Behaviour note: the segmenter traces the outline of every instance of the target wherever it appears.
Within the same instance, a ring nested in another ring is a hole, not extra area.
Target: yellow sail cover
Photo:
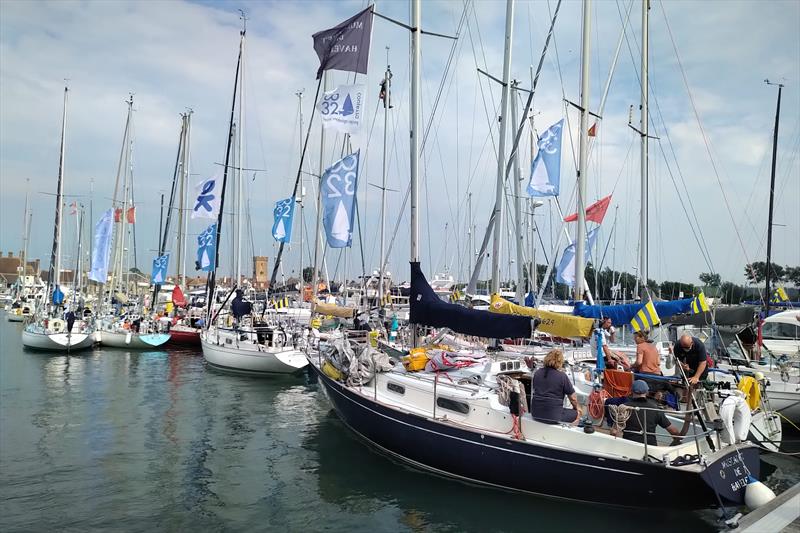
[[[353,308],[338,306],[334,304],[328,304],[319,302],[315,302],[313,311],[320,314],[342,318],[353,318],[355,310]]]
[[[491,298],[490,311],[501,314],[510,314],[540,318],[541,322],[537,329],[548,334],[559,337],[590,337],[593,329],[594,320],[592,319],[568,315],[517,305],[502,298],[494,293]]]

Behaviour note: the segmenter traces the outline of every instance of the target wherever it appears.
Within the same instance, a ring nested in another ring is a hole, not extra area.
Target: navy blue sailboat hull
[[[324,374],[313,364],[309,364],[324,387],[336,413],[348,427],[374,446],[420,468],[463,480],[504,489],[597,503],[635,507],[661,507],[694,509],[714,507],[719,500],[703,477],[713,481],[725,504],[741,503],[745,489],[725,490],[734,476],[726,470],[718,480],[720,468],[704,474],[642,461],[612,459],[482,434],[390,408],[353,392]],[[747,448],[737,454],[746,464],[751,474],[757,478],[759,462],[757,448]]]

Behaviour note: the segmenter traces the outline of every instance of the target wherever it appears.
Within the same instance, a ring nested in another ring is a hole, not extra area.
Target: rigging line
[[[711,164],[725,204],[740,245],[752,274],[754,274],[750,262],[741,234],[736,223],[732,208],[725,192],[715,159],[712,154],[709,140],[706,134],[698,112],[678,50],[671,29],[663,2],[659,1],[665,22],[681,73],[683,81],[689,97],[690,103],[704,142],[704,145],[709,156]]]
[[[385,267],[391,254],[400,224],[403,219],[403,215],[410,196],[411,189],[410,184],[406,189],[405,196],[400,208],[399,215],[396,221],[387,249],[385,260],[383,265],[381,265],[381,269],[385,269]],[[424,132],[421,142],[420,153],[424,153],[425,148],[430,125],[432,123],[439,105],[439,101],[435,99],[428,121],[428,126]],[[449,70],[445,70],[442,78],[441,83],[444,84]],[[451,47],[451,55],[453,49],[459,41],[456,39]],[[455,36],[460,36],[462,28],[460,25]],[[465,1],[465,11],[468,9],[470,0]],[[466,20],[466,16],[463,16],[462,22]],[[448,61],[447,68],[450,69],[450,64]],[[423,173],[423,182],[425,177]]]
[[[477,79],[477,83],[483,106],[484,113],[489,127],[493,150],[497,153],[497,147],[494,138],[493,126],[494,122],[489,112],[484,91],[482,76],[476,71],[475,75]],[[480,66],[475,48],[474,41],[472,37],[472,30],[468,19],[467,24],[467,35],[469,39],[473,55],[473,58],[476,68],[483,66],[484,70],[488,68],[485,61],[485,55],[484,58],[484,64]],[[492,102],[493,115],[496,110],[493,98],[493,94],[491,90],[489,90],[489,95]],[[477,27],[477,17],[475,23]],[[491,83],[487,81],[486,84]]]
[[[706,258],[706,263],[713,272],[713,264],[706,240],[702,232],[702,227],[697,216],[697,211],[694,207],[692,199],[682,171],[665,121],[660,106],[660,102],[657,95],[655,79],[651,72],[650,81],[650,86],[654,103],[664,131],[656,136],[666,138],[679,176],[684,190],[683,196],[676,190],[679,200],[682,204],[684,195],[691,206],[686,220],[690,226],[694,225],[697,229],[692,228],[693,233],[700,236],[695,238],[699,247]],[[634,47],[638,55],[640,52],[639,45],[635,41],[632,47],[626,31],[625,40],[630,59],[635,67]],[[650,108],[648,108],[648,117],[657,131],[658,126]],[[642,84],[638,70],[634,68],[634,74],[640,89]],[[622,14],[617,3],[618,13],[622,21]]]

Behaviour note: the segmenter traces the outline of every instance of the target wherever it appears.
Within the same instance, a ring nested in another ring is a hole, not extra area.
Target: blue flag
[[[295,198],[287,198],[276,202],[274,210],[274,223],[272,229],[273,238],[278,242],[287,243],[291,242],[292,225],[295,205]]]
[[[217,223],[210,226],[197,237],[198,246],[196,265],[196,269],[207,272],[214,270],[216,257],[216,245]]]
[[[351,247],[353,224],[355,215],[357,182],[360,150],[345,157],[326,170],[322,178],[323,222],[329,248],[335,248]]]
[[[535,197],[558,196],[560,183],[561,143],[564,118],[543,132],[538,142],[538,152],[532,164],[531,175],[527,189],[529,195]]]
[[[107,209],[95,226],[94,244],[92,252],[91,270],[88,275],[89,279],[102,284],[107,282],[110,251],[113,229],[113,209]]]
[[[64,299],[64,293],[63,293],[58,285],[56,285],[53,292],[52,297],[52,303],[55,305],[60,305],[63,303]]]
[[[571,286],[575,285],[575,244],[573,243],[565,249],[557,269],[556,280],[561,283]],[[590,253],[596,239],[599,227],[590,230],[587,236],[587,243],[585,247],[585,260],[588,261],[590,257]]]
[[[152,265],[152,283],[158,285],[163,284],[166,280],[170,254],[168,253],[155,258]]]

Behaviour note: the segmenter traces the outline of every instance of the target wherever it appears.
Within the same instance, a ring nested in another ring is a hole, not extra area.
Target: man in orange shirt
[[[634,341],[636,345],[636,361],[633,366],[633,370],[638,373],[662,375],[660,364],[660,357],[656,348],[652,342],[648,338],[648,331],[645,330],[634,333]]]

